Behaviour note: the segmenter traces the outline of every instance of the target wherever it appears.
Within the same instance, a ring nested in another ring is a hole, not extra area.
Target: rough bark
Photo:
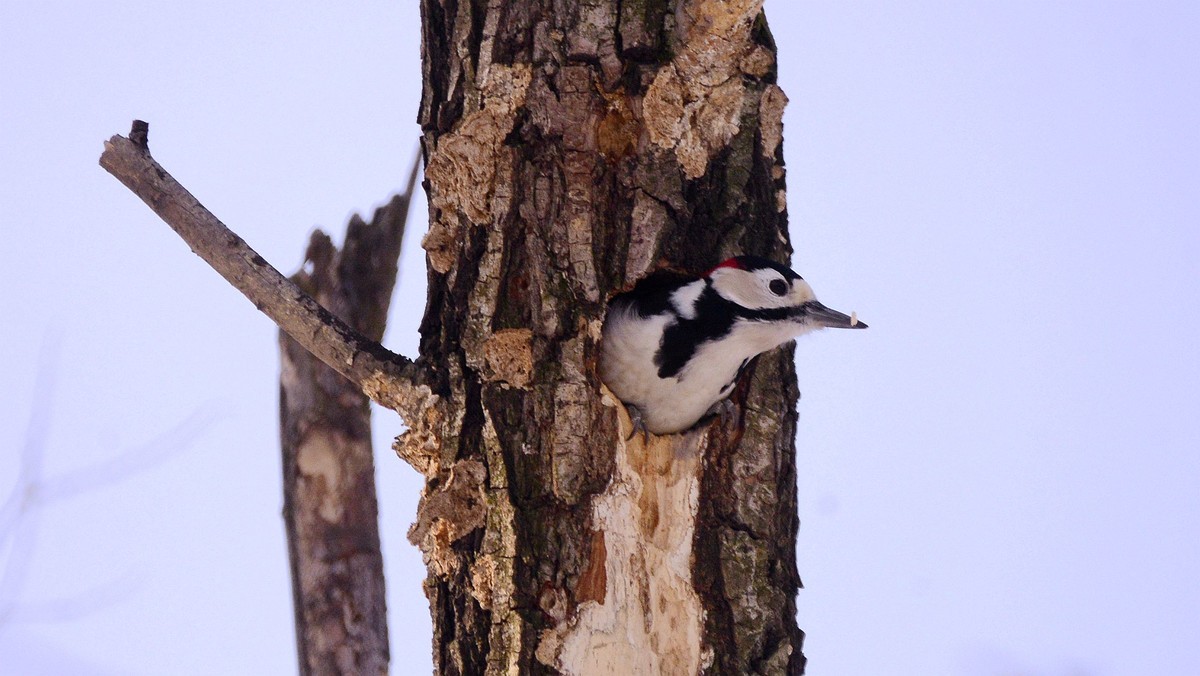
[[[389,654],[384,572],[379,537],[369,400],[360,388],[329,367],[281,330],[280,421],[284,476],[284,514],[292,576],[299,665],[301,674],[386,674]],[[353,215],[340,252],[322,231],[312,233],[304,268],[291,279],[324,307],[373,342],[383,339],[405,224],[417,169],[414,165],[407,190],[376,211],[369,223]]]
[[[765,355],[744,376],[733,399],[737,413],[682,435],[630,439],[623,410],[596,377],[597,344],[607,299],[659,265],[701,270],[739,252],[788,259],[781,120],[786,97],[775,83],[775,49],[757,0],[523,0],[422,0],[424,93],[419,116],[427,161],[429,297],[420,341],[433,392],[413,431],[397,440],[396,450],[428,478],[410,539],[421,547],[430,571],[425,584],[434,619],[434,656],[437,673],[801,673],[803,633],[796,626],[795,376],[789,349]]]

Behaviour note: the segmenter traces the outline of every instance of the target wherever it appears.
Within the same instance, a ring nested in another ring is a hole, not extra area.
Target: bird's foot
[[[643,444],[648,444],[649,440],[649,433],[645,426],[642,413],[638,407],[630,404],[625,405],[631,424],[631,429],[629,434],[625,439],[626,443],[640,432],[643,438]]]
[[[738,408],[730,399],[724,398],[713,404],[697,423],[697,427],[710,425],[716,419],[722,427],[727,427],[732,423],[737,422],[739,413]]]

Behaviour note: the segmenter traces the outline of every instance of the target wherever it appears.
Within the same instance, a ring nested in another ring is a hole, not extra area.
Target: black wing
[[[635,309],[639,316],[644,317],[675,311],[670,302],[670,295],[680,287],[694,280],[695,276],[689,276],[670,269],[663,269],[654,272],[642,279],[630,290],[613,297],[611,305],[629,306]]]

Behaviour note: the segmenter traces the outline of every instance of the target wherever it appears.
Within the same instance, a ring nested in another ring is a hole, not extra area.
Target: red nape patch
[[[746,269],[741,256],[728,259],[707,271],[704,276],[710,276],[716,269],[725,268]]]

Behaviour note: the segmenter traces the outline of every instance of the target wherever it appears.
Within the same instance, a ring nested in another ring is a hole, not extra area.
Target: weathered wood
[[[319,360],[281,330],[280,422],[284,485],[284,515],[291,568],[300,672],[306,675],[387,673],[389,653],[384,571],[379,536],[369,400],[358,387]],[[338,250],[324,232],[313,232],[305,257],[305,267],[292,279],[330,312],[377,343],[383,337],[417,166],[414,162],[407,190],[376,211],[369,224],[356,215],[351,218],[342,249]]]
[[[426,473],[427,482],[411,536],[430,566],[426,586],[434,618],[434,656],[437,673],[801,673],[803,633],[796,626],[795,376],[789,349],[765,355],[746,374],[734,399],[738,414],[685,434],[625,442],[623,408],[604,392],[596,376],[597,345],[607,299],[659,265],[702,270],[732,254],[751,253],[786,261],[789,253],[781,144],[784,94],[775,83],[775,49],[757,0],[625,0],[526,0],[518,2],[422,0],[424,91],[420,111],[427,160],[429,295],[420,344],[437,398],[424,410],[422,430],[398,438],[397,452]]]

